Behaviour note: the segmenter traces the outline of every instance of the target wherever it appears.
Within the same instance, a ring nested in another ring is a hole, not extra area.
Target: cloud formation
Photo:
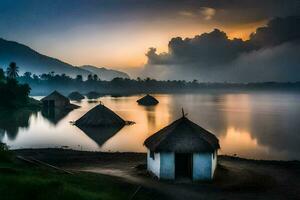
[[[211,20],[216,13],[216,10],[212,8],[208,7],[201,7],[200,9],[200,13],[203,15],[205,20]]]
[[[164,68],[169,73],[161,73],[169,76],[165,77],[158,77],[156,78],[183,79],[196,79],[204,81],[233,81],[237,82],[244,81],[270,81],[277,81],[300,80],[300,75],[294,75],[293,71],[299,71],[299,56],[295,55],[299,52],[300,38],[300,16],[291,16],[284,18],[276,18],[272,20],[264,27],[258,28],[255,33],[252,33],[249,40],[244,41],[240,39],[229,39],[225,32],[216,29],[209,33],[198,35],[193,38],[187,38],[183,39],[179,37],[171,39],[168,46],[168,52],[158,54],[155,48],[150,48],[146,55],[148,58],[148,62],[145,72],[147,74],[158,67],[162,72]],[[263,76],[262,70],[268,70]]]

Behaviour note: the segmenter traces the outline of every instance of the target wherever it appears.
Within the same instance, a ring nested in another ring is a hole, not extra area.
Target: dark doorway
[[[50,108],[54,108],[55,106],[55,101],[53,100],[49,100],[49,106]]]
[[[192,179],[192,154],[188,153],[175,153],[175,177],[176,179],[181,178],[188,178]]]

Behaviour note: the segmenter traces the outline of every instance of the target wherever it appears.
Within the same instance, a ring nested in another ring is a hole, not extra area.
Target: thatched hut
[[[152,96],[148,94],[147,95],[138,100],[137,99],[138,104],[146,106],[152,106],[158,104],[159,102],[157,99]]]
[[[88,99],[96,99],[100,97],[102,95],[100,93],[93,91],[90,92],[86,94],[86,95]]]
[[[119,116],[111,110],[102,104],[100,102],[100,104],[96,106],[86,113],[86,114],[76,121],[75,120],[75,125],[79,127],[96,127],[115,126],[123,126],[125,125],[125,121]]]
[[[75,109],[79,107],[79,106],[72,104],[71,104],[69,99],[58,92],[56,90],[49,95],[41,99],[41,100],[43,104],[43,108],[51,109],[55,108],[66,109]]]
[[[208,131],[191,121],[183,115],[183,117],[175,121],[166,127],[162,129],[145,140],[144,144],[147,148],[147,169],[159,178],[164,179],[175,179],[185,177],[194,180],[212,180],[217,164],[217,151],[220,147],[217,137]]]
[[[72,100],[79,101],[85,98],[83,95],[76,91],[72,92],[68,95],[68,98]]]

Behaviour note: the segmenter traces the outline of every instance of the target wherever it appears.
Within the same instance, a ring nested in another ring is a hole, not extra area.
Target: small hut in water
[[[93,91],[90,92],[86,94],[86,95],[88,99],[96,99],[100,97],[102,95],[100,93]]]
[[[85,98],[83,95],[76,91],[75,91],[73,92],[72,92],[68,95],[69,99],[77,101],[79,101]]]
[[[147,95],[138,100],[137,99],[138,104],[146,106],[150,106],[158,104],[159,102],[157,99],[152,96],[148,94]]]
[[[101,103],[100,104],[96,106],[86,113],[86,114],[76,121],[75,120],[75,125],[79,127],[96,127],[115,126],[123,126],[125,125],[125,121],[119,116],[111,110],[105,106]]]
[[[79,107],[79,106],[72,104],[71,104],[69,99],[58,92],[56,90],[49,95],[41,99],[41,100],[43,104],[43,108],[51,109],[53,108],[70,109],[75,109]]]
[[[101,146],[110,138],[114,135],[125,125],[125,121],[115,113],[101,103],[100,104],[96,106],[86,113],[86,114],[76,121],[75,120],[75,125],[79,128],[87,135],[92,139],[100,146]]]
[[[220,147],[219,142],[216,136],[191,121],[183,115],[183,117],[175,121],[166,127],[162,129],[145,140],[144,144],[147,148],[147,169],[156,176],[161,179],[168,179],[172,180],[180,178],[188,178],[192,180],[212,180],[217,164],[217,151]]]

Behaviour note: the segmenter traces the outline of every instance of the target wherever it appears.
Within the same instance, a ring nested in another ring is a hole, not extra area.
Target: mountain
[[[110,70],[103,68],[99,69],[98,71],[96,67],[90,66],[91,71],[82,67],[77,67],[57,59],[41,54],[27,46],[13,41],[8,41],[0,38],[0,67],[4,68],[4,69],[8,66],[11,61],[16,62],[19,67],[20,75],[27,71],[31,72],[38,75],[44,73],[54,72],[58,74],[64,73],[67,75],[74,77],[77,75],[82,75],[83,77],[87,77],[87,75],[96,73],[100,77],[104,80],[111,80],[111,79],[119,76],[122,77],[130,77],[125,73],[114,70]]]
[[[89,72],[85,70],[78,68],[54,58],[43,55],[30,48],[29,47],[19,43],[5,40],[0,38],[0,66],[6,68],[10,62],[15,61],[19,67],[19,69],[21,74],[27,71],[37,74],[48,73],[52,71],[59,74],[64,73],[68,75],[73,76],[80,74],[85,76],[89,74]]]
[[[100,79],[105,80],[112,80],[112,79],[117,77],[124,78],[130,78],[129,75],[123,72],[115,70],[107,69],[103,67],[99,68],[94,66],[88,65],[83,65],[85,66],[81,66],[78,68],[84,69],[93,73],[93,74],[97,74]]]

